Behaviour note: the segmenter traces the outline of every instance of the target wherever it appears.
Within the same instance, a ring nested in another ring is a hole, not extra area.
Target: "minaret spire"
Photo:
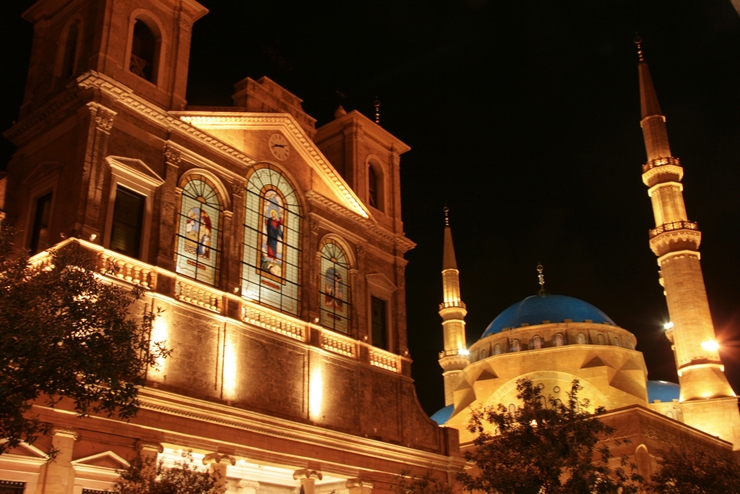
[[[454,392],[462,378],[462,371],[469,363],[465,334],[465,323],[464,318],[467,312],[464,304],[461,299],[460,291],[459,276],[449,221],[449,210],[446,206],[444,210],[445,217],[443,263],[442,273],[443,289],[443,303],[440,304],[439,313],[442,318],[444,349],[439,356],[439,362],[443,370],[445,394],[445,406],[454,403]]]
[[[637,38],[641,110],[641,122],[648,161],[642,167],[642,180],[648,188],[648,194],[651,199],[656,227],[650,231],[650,246],[657,258],[671,321],[674,325],[666,334],[672,343],[680,382],[680,400],[683,405],[685,422],[734,443],[736,449],[740,449],[740,422],[735,395],[724,374],[724,367],[719,356],[700,263],[699,246],[701,242],[701,234],[696,223],[688,220],[682,192],[683,169],[679,160],[671,155],[665,123],[642,48],[642,40]]]

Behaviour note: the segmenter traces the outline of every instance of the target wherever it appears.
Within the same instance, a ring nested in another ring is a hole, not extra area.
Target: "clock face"
[[[287,159],[290,153],[290,148],[289,144],[287,140],[281,133],[275,133],[270,136],[269,141],[269,145],[270,149],[274,156],[280,160],[284,160]]]

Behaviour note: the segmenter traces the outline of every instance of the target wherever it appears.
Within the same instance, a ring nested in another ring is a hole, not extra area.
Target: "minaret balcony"
[[[439,311],[449,308],[467,309],[466,308],[466,306],[464,302],[460,301],[454,301],[450,302],[444,302],[439,304]]]
[[[698,230],[698,223],[685,220],[681,220],[667,223],[660,225],[655,228],[650,230],[650,237],[651,239],[663,233],[672,231],[681,230]]]
[[[662,157],[653,159],[642,165],[642,179],[645,184],[650,187],[658,183],[669,181],[673,181],[680,182],[683,177],[683,169],[680,164],[680,159],[670,156],[668,157]]]
[[[696,222],[682,220],[667,223],[660,225],[649,231],[650,241],[649,241],[651,250],[659,257],[671,252],[676,252],[682,250],[688,250],[697,251],[701,243],[701,233]]]

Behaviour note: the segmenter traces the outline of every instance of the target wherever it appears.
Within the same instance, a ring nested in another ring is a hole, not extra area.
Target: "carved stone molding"
[[[232,456],[219,453],[211,453],[206,455],[205,455],[202,461],[203,465],[209,465],[214,464],[227,463],[232,466],[236,466],[236,459]]]
[[[136,442],[135,446],[138,451],[149,451],[158,453],[162,453],[164,450],[162,444],[155,442],[149,442],[140,440]]]
[[[164,148],[165,161],[169,164],[179,166],[181,162],[182,158],[181,152],[169,145]]]
[[[295,471],[293,475],[293,480],[306,479],[316,479],[321,480],[323,479],[323,475],[320,471],[311,469],[301,469]]]
[[[52,435],[55,436],[66,437],[74,439],[75,441],[79,439],[79,435],[74,429],[68,428],[54,428],[52,431]]]
[[[114,118],[118,113],[96,103],[92,102],[87,104],[88,108],[95,120],[96,128],[106,133],[109,133],[113,126],[113,122]]]
[[[347,479],[345,486],[347,488],[359,488],[363,487],[367,488],[372,489],[374,488],[374,484],[370,482],[364,480],[360,478],[355,478],[353,479]]]

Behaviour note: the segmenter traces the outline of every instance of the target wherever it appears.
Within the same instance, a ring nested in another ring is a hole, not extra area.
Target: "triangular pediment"
[[[108,156],[106,159],[112,170],[121,172],[127,175],[132,176],[139,180],[144,182],[151,187],[158,187],[164,184],[164,180],[155,172],[141,160],[119,156]]]
[[[42,459],[46,460],[48,458],[46,453],[40,449],[32,445],[22,442],[13,448],[9,449],[7,453],[12,455],[25,457]]]
[[[119,470],[120,469],[126,468],[130,465],[126,460],[110,450],[72,461],[72,465],[81,465],[108,468]]]
[[[382,290],[386,292],[392,293],[396,291],[397,287],[388,277],[381,273],[374,273],[366,275],[367,282]]]
[[[275,133],[279,133],[286,138],[291,151],[310,167],[312,172],[311,185],[305,191],[312,190],[364,218],[372,218],[367,208],[291,114],[285,113],[265,113],[206,111],[188,111],[186,112],[174,112],[179,118],[202,131],[206,132],[216,138],[211,144],[218,145],[219,141],[240,150],[255,163],[266,160],[279,163],[295,175],[299,170],[289,170],[294,158],[286,158],[284,162],[265,151],[264,143]]]

